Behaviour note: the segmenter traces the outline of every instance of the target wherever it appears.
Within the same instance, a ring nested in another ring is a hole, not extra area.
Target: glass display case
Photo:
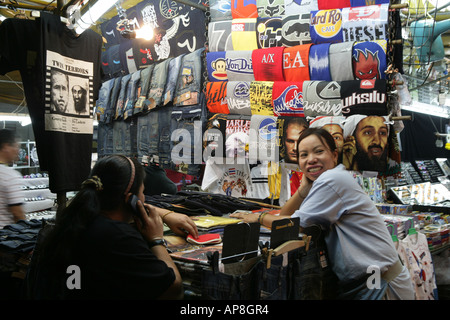
[[[424,182],[426,183],[415,184],[404,186],[394,187],[390,189],[391,194],[394,196],[394,200],[401,204],[418,205],[432,205],[434,206],[439,205],[446,206],[450,206],[450,192],[442,183],[438,183]]]

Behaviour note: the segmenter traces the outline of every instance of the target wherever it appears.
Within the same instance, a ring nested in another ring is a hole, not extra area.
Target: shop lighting
[[[0,121],[7,121],[16,122],[20,122],[22,126],[26,126],[30,124],[31,124],[31,118],[27,115],[10,115],[6,114],[4,115],[0,115]]]
[[[450,117],[450,112],[449,107],[444,105],[445,106],[434,105],[423,103],[417,101],[413,101],[412,105],[406,106],[401,106],[401,109],[430,115],[449,119]]]
[[[136,34],[136,38],[141,38],[146,40],[150,40],[153,38],[154,34],[153,28],[151,26],[147,25],[135,30]]]

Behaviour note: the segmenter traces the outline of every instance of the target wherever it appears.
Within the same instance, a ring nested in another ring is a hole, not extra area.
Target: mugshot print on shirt
[[[55,131],[71,133],[93,133],[93,118],[92,114],[93,106],[93,63],[66,57],[47,49],[46,69],[45,112],[45,127],[47,131]]]

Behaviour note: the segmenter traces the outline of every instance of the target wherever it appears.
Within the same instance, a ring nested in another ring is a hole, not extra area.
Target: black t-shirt
[[[6,19],[0,26],[1,57],[0,64],[0,74],[19,69],[21,74],[28,108],[32,123],[41,170],[49,172],[49,189],[55,193],[77,190],[90,173],[91,164],[93,125],[93,105],[97,97],[101,82],[101,36],[91,30],[87,30],[77,37],[72,30],[68,29],[61,21],[59,16],[42,12],[40,18],[33,21],[18,19]]]
[[[80,267],[81,277],[81,289],[72,289],[71,295],[76,298],[99,299],[156,299],[162,294],[173,284],[175,277],[173,270],[155,256],[151,251],[141,235],[133,226],[127,223],[113,220],[100,215],[89,226],[77,249],[78,257],[76,264]]]
[[[342,112],[344,116],[349,116],[357,114],[366,115],[376,115],[383,116],[388,114],[387,105],[387,95],[386,91],[387,89],[386,80],[377,80],[373,79],[371,80],[367,79],[365,80],[356,80],[342,81],[340,91],[342,103]]]

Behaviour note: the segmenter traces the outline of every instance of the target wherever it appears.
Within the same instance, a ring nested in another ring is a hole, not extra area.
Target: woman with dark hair
[[[391,237],[374,203],[342,164],[337,164],[338,152],[333,138],[326,129],[309,128],[302,133],[298,141],[298,152],[299,166],[303,173],[301,184],[298,190],[284,205],[279,216],[267,214],[254,215],[232,214],[248,222],[259,222],[270,227],[274,220],[289,217],[299,217],[301,229],[314,225],[320,225],[325,233],[325,239],[332,268],[338,279],[338,299],[414,299],[414,293],[408,271],[400,262]],[[370,281],[375,279],[375,285]]]
[[[30,298],[95,299],[174,299],[183,297],[181,278],[176,266],[167,252],[163,238],[163,223],[162,216],[171,216],[171,224],[176,229],[182,228],[197,236],[195,224],[191,224],[180,214],[145,204],[144,185],[145,172],[137,161],[121,155],[113,155],[100,159],[93,167],[90,178],[83,182],[81,189],[64,209],[57,214],[55,224],[44,238],[41,248],[37,246],[36,267],[37,273]]]

